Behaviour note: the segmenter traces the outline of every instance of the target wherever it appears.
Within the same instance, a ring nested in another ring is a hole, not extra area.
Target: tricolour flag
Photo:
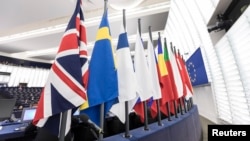
[[[118,97],[119,103],[113,105],[110,111],[114,114],[119,118],[121,122],[125,123],[125,116],[126,118],[125,111],[125,101],[128,101],[128,106],[129,112],[132,110],[137,98],[136,90],[137,86],[137,82],[136,80],[134,68],[131,56],[127,34],[127,33],[122,25],[122,30],[120,34],[118,39],[118,43],[116,51],[116,56],[118,79],[118,89],[119,95]]]
[[[159,36],[158,41],[157,47],[158,51],[158,59],[159,81],[161,88],[162,98],[160,100],[161,111],[166,115],[168,115],[168,112],[166,110],[166,103],[172,101],[170,100],[174,100],[174,96],[170,79],[169,74],[168,67],[167,69],[166,63],[164,59],[164,56],[162,46],[161,39]],[[151,112],[153,117],[155,117],[157,112],[156,104],[155,103],[152,107],[152,112]]]
[[[190,79],[193,86],[201,85],[209,83],[208,82],[208,80],[206,71],[202,55],[201,50],[199,47],[186,62],[186,64]]]
[[[175,99],[173,100],[177,100],[176,97],[178,97],[178,93],[176,83],[175,85],[175,80],[172,66],[170,61],[170,57],[167,44],[166,38],[164,38],[164,58],[166,65],[169,75],[170,83],[172,90],[173,96],[174,94]],[[170,112],[173,113],[174,113],[174,107],[173,102],[170,102]],[[165,110],[163,109],[167,107],[161,107],[162,111],[166,111],[167,110],[166,108]]]
[[[88,101],[86,105],[82,105],[80,109],[80,114],[84,113],[88,115],[92,121],[99,125],[100,125],[100,121],[102,117],[100,117],[100,110],[104,110],[105,115],[110,109],[112,105],[118,101],[118,85],[117,70],[114,57],[114,51],[112,45],[112,41],[109,24],[108,19],[108,12],[107,8],[104,12],[99,28],[97,33],[96,40],[90,60],[89,67],[89,75],[87,89]],[[104,105],[104,109],[99,109],[103,103]]]
[[[140,36],[139,32],[137,29],[136,41],[135,45],[134,64],[137,82],[138,82],[138,87],[137,91],[139,95],[139,99],[135,106],[134,107],[135,112],[140,116],[141,121],[144,121],[144,116],[143,101],[149,100],[152,96],[152,81],[151,79],[148,65],[145,52],[143,45],[142,40]]]
[[[87,61],[86,38],[86,30],[83,22],[84,22],[83,12],[81,6],[81,2],[82,1],[78,0],[76,6],[74,13],[71,18],[69,22],[66,30],[61,41],[61,43],[54,62],[50,70],[47,81],[42,91],[41,95],[33,122],[34,125],[48,129],[52,133],[59,136],[61,124],[60,119],[62,113],[67,111],[68,115],[67,119],[68,123],[66,125],[66,133],[70,130],[71,114],[71,109],[76,108],[85,102],[87,98],[83,80],[88,67]]]

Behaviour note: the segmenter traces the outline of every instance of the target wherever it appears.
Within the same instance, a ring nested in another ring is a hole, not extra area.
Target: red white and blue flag
[[[81,7],[81,0],[78,0],[76,4],[75,10],[69,22],[65,32],[62,38],[57,55],[53,64],[52,65],[47,81],[42,91],[41,95],[33,122],[34,125],[48,129],[52,133],[59,136],[61,124],[61,117],[62,113],[67,111],[68,115],[67,120],[70,122],[66,124],[66,128],[65,133],[67,134],[70,128],[71,114],[71,110],[76,108],[85,102],[87,98],[86,91],[86,79],[88,75],[88,62],[87,57],[86,34],[86,29],[84,25],[84,20],[83,11]]]

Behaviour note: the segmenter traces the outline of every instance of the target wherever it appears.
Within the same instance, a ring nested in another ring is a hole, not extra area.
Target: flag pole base
[[[126,138],[131,138],[133,136],[129,134],[124,134],[123,137]]]

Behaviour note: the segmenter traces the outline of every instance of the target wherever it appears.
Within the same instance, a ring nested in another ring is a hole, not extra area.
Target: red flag
[[[174,100],[173,100],[169,103],[170,107],[170,112],[173,113],[174,113],[174,107],[173,102],[178,99],[178,94],[177,87],[175,81],[173,70],[170,59],[170,55],[168,51],[166,37],[164,40],[164,59],[166,64],[167,70],[168,68],[170,83],[172,84],[170,84],[172,88],[172,91],[174,96]],[[167,106],[163,107],[163,108],[167,108],[165,107]],[[171,51],[170,53],[172,53]]]
[[[181,61],[182,63],[182,60],[179,52],[177,53],[175,53],[176,60],[179,72],[181,77],[183,90],[183,96],[186,96],[187,92],[185,84],[185,80],[183,67]]]
[[[185,80],[185,82],[190,92],[193,94],[193,89],[191,81],[189,77],[189,76],[186,65],[185,66],[185,61],[182,57],[181,61],[182,59],[181,63],[183,67],[184,74]]]
[[[139,117],[142,123],[144,123],[144,118],[145,120],[144,113],[144,104],[142,100],[141,102],[139,98],[133,109],[135,110],[135,112]]]

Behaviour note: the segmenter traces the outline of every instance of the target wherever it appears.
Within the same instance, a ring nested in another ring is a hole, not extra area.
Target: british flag
[[[86,29],[84,25],[84,19],[82,7],[81,0],[78,0],[76,4],[75,10],[69,22],[65,32],[63,36],[54,62],[50,70],[47,81],[42,91],[41,95],[33,122],[33,124],[39,127],[43,127],[48,129],[52,133],[59,136],[61,124],[60,121],[62,113],[67,111],[68,114],[71,114],[71,110],[76,108],[82,104],[87,101],[86,89],[86,85],[88,74],[88,65],[86,39]],[[68,123],[66,127],[65,133],[69,132],[70,124]],[[71,121],[71,115],[69,115],[67,121]]]

